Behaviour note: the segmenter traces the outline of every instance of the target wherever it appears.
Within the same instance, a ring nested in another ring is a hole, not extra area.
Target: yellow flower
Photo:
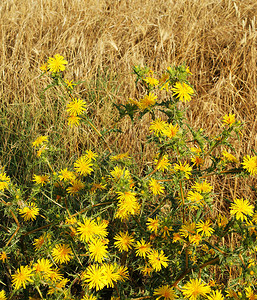
[[[202,220],[196,224],[196,229],[198,234],[200,231],[202,236],[204,235],[208,237],[211,236],[214,231],[215,230],[210,227],[210,220],[208,220],[205,222],[202,221]]]
[[[77,116],[81,114],[82,113],[86,110],[86,103],[85,101],[80,99],[75,98],[67,104],[67,112],[69,112],[69,114],[73,116]]]
[[[120,233],[115,235],[114,238],[115,241],[116,239],[116,242],[114,242],[115,247],[118,248],[118,249],[120,252],[125,251],[127,252],[130,248],[131,250],[134,241],[133,237],[128,234],[128,232],[122,233],[124,232],[120,232]]]
[[[95,288],[96,290],[97,291],[103,289],[107,282],[105,274],[103,272],[102,268],[97,265],[90,265],[82,275],[82,279],[88,286],[91,289]]]
[[[195,244],[195,245],[199,245],[199,244],[202,240],[202,236],[198,234],[194,234],[196,235],[190,235],[189,238],[189,242]]]
[[[48,137],[46,136],[39,136],[33,143],[32,141],[32,146],[35,147],[37,147],[43,144],[43,143],[48,141]]]
[[[132,179],[131,178],[129,170],[124,169],[126,168],[121,169],[120,167],[116,167],[111,171],[110,172],[111,175],[115,181],[118,181],[123,178],[128,180]]]
[[[197,182],[196,181],[194,186],[191,187],[194,189],[198,192],[201,193],[208,193],[212,191],[213,187],[205,180],[205,181],[199,183]]]
[[[201,279],[192,279],[187,283],[186,283],[182,289],[183,295],[190,300],[196,300],[198,296],[207,296],[205,295],[211,292],[211,288],[203,282],[201,282]]]
[[[145,95],[144,98],[140,99],[139,106],[140,109],[143,110],[149,107],[150,106],[154,105],[156,103],[157,95],[156,97],[153,93],[149,93],[149,95]]]
[[[157,136],[161,135],[166,128],[168,124],[169,123],[167,123],[159,118],[157,118],[157,119],[151,122],[149,127],[149,131],[152,133],[153,131],[156,136]]]
[[[189,191],[187,197],[187,199],[190,203],[191,205],[192,203],[194,208],[194,204],[198,204],[199,205],[203,203],[203,197],[200,193],[191,191]]]
[[[94,170],[91,167],[94,165],[91,162],[91,160],[84,156],[83,156],[76,160],[75,164],[74,162],[74,167],[76,171],[82,175],[86,176],[87,175],[92,174],[90,173]]]
[[[149,182],[149,186],[151,190],[154,195],[159,195],[164,193],[165,188],[159,183],[158,182],[158,181],[152,178],[151,178]]]
[[[145,259],[146,255],[148,255],[151,251],[151,247],[150,243],[146,243],[144,239],[141,239],[140,242],[138,240],[137,242],[135,246],[134,246],[136,250],[136,256],[144,257]]]
[[[71,90],[73,90],[73,87],[77,85],[76,84],[71,82],[73,82],[73,80],[69,81],[67,79],[63,80],[65,81],[66,85],[67,88]]]
[[[0,260],[4,263],[8,258],[6,252],[4,252],[4,251],[0,253]]]
[[[60,170],[59,174],[60,173],[58,176],[60,180],[67,181],[71,181],[75,179],[75,175],[72,171],[68,171],[68,169],[66,168],[61,170]]]
[[[85,184],[80,180],[72,180],[71,182],[71,186],[67,188],[67,191],[68,193],[73,195],[77,193],[85,187]]]
[[[257,156],[250,157],[249,155],[248,155],[243,158],[243,162],[242,164],[244,169],[245,169],[252,175],[253,175],[257,174]]]
[[[78,126],[81,119],[81,118],[75,115],[70,115],[68,118],[68,125],[72,126],[70,127],[76,126],[76,127]]]
[[[91,295],[86,295],[81,299],[84,300],[97,300],[97,298],[95,296]]]
[[[87,242],[91,240],[95,236],[96,230],[96,222],[93,220],[83,218],[83,223],[79,222],[78,223],[77,234],[80,235],[80,239],[83,241]]]
[[[156,79],[152,77],[147,77],[143,80],[146,82],[151,86],[157,86],[159,83],[160,82]]]
[[[235,118],[235,114],[231,114],[227,115],[227,113],[223,118],[223,123],[224,123],[230,126],[230,127],[236,122]]]
[[[168,285],[164,285],[166,286],[162,286],[154,290],[154,295],[156,296],[160,296],[155,299],[159,300],[157,299],[161,299],[163,298],[165,300],[173,300],[178,297],[177,296],[175,293],[174,289]]]
[[[246,297],[250,300],[256,300],[257,298],[257,294],[255,294],[251,287],[246,287],[245,290]]]
[[[8,176],[3,172],[1,172],[0,175],[0,191],[4,191],[7,187],[8,189],[8,186],[10,182],[10,177]]]
[[[217,218],[217,223],[219,227],[224,227],[228,224],[228,220],[226,216],[223,216],[219,214]]]
[[[148,256],[149,262],[151,266],[152,266],[154,270],[159,271],[161,270],[162,266],[165,268],[168,266],[168,259],[164,254],[163,250],[160,251],[160,252],[157,250],[152,250],[150,254]]]
[[[182,164],[179,160],[179,164],[175,164],[174,169],[176,171],[184,172],[183,173],[184,177],[188,179],[189,179],[190,175],[191,175],[192,167],[188,166],[190,165],[185,162],[182,166]]]
[[[193,163],[193,165],[199,166],[203,164],[204,163],[204,159],[198,156],[194,156],[196,157],[191,158],[191,160]]]
[[[175,137],[179,129],[178,125],[176,124],[174,127],[171,123],[167,125],[162,131],[162,133],[163,135],[169,137],[167,138],[171,138]]]
[[[21,214],[25,221],[34,220],[36,219],[36,217],[39,213],[39,209],[36,205],[35,203],[27,203],[23,208],[19,209],[19,213]]]
[[[148,230],[152,231],[153,232],[157,235],[157,232],[160,226],[159,219],[156,217],[155,219],[149,218],[147,219],[148,223],[146,223]]]
[[[49,277],[52,271],[52,268],[53,264],[47,259],[41,258],[43,259],[38,259],[36,263],[33,264],[33,270],[35,270],[35,273],[43,276],[47,278]]]
[[[162,171],[168,170],[170,165],[169,160],[167,155],[165,155],[158,161],[156,158],[154,161],[156,165],[156,169],[158,170],[160,169]]]
[[[112,288],[114,287],[114,283],[121,279],[121,278],[118,267],[116,264],[112,264],[108,263],[109,264],[103,264],[101,268],[102,271],[106,279],[106,284],[107,288],[112,287]]]
[[[230,153],[228,153],[226,150],[222,151],[223,159],[224,160],[230,162],[238,163],[239,162],[237,158],[233,155]]]
[[[90,254],[96,262],[102,263],[102,261],[106,258],[108,253],[107,249],[108,247],[102,240],[98,239],[91,239],[89,246],[89,250]]]
[[[46,63],[45,63],[40,66],[40,70],[44,72],[47,72],[48,68],[48,64]]]
[[[34,239],[34,243],[33,244],[35,248],[35,250],[40,250],[42,246],[46,243],[50,241],[51,237],[50,234],[47,234],[45,233],[37,239]]]
[[[32,269],[27,266],[21,266],[19,270],[18,268],[16,272],[13,276],[12,274],[12,284],[14,285],[15,289],[19,289],[21,286],[25,289],[26,288],[26,284],[34,281],[30,278],[33,276],[32,271]]]
[[[224,298],[221,292],[217,290],[218,291],[212,291],[210,295],[208,296],[207,297],[208,300],[224,300]]]
[[[98,156],[99,155],[91,150],[86,150],[86,155],[85,153],[84,157],[90,160],[96,160],[96,159]]]
[[[176,243],[177,241],[181,240],[181,237],[179,233],[175,233],[174,232],[173,237],[172,243]]]
[[[63,263],[67,263],[73,256],[72,251],[68,245],[64,244],[57,244],[52,250],[52,254],[54,261],[61,264]]]
[[[42,186],[46,183],[49,182],[49,176],[47,175],[42,175],[42,176],[40,175],[36,175],[34,174],[33,178],[34,177],[33,181],[37,184],[41,184]]]
[[[58,54],[56,54],[53,59],[51,56],[48,60],[48,68],[50,72],[56,73],[60,71],[64,71],[65,70],[65,66],[63,66],[69,63],[65,60],[64,61],[64,57]]]
[[[195,234],[195,224],[193,221],[192,223],[188,222],[189,223],[186,223],[182,225],[180,230],[179,231],[181,236],[185,237],[186,238],[191,235]]]
[[[139,211],[140,207],[139,203],[137,201],[136,197],[136,193],[129,191],[125,191],[127,192],[115,192],[119,195],[118,198],[119,200],[118,205],[118,209],[116,213],[116,218],[125,219],[130,215],[134,215]]]
[[[123,153],[113,156],[110,157],[110,160],[113,161],[123,160],[125,158],[130,158],[128,155],[130,154],[127,152],[125,153]]]
[[[174,93],[175,96],[176,94],[180,101],[184,102],[188,102],[191,101],[191,95],[194,94],[194,91],[190,86],[183,82],[182,85],[180,82],[176,82],[175,87],[174,87],[171,89]]]
[[[241,221],[247,220],[247,216],[252,216],[254,212],[254,206],[250,204],[248,200],[244,200],[243,198],[239,199],[235,199],[233,204],[231,206],[230,214],[232,215],[236,215],[236,219],[238,220],[241,219]]]

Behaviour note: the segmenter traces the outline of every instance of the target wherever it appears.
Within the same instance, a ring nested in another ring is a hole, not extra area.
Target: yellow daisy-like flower
[[[74,116],[78,116],[86,110],[86,103],[85,101],[80,99],[75,98],[67,104],[67,111],[68,111],[70,115]]]
[[[5,293],[4,289],[3,291],[2,289],[0,292],[0,300],[7,300]]]
[[[194,91],[190,86],[183,82],[181,85],[181,82],[176,82],[175,86],[171,89],[174,93],[175,96],[176,94],[180,101],[184,102],[188,102],[191,101],[191,95],[195,94],[194,93]]]
[[[175,293],[174,289],[168,285],[164,285],[166,286],[162,286],[154,290],[154,295],[159,297],[156,298],[156,299],[173,300],[178,297],[177,296]]]
[[[96,233],[96,222],[93,220],[83,218],[83,223],[79,222],[78,223],[77,234],[80,235],[80,239],[83,241],[87,242],[93,239]]]
[[[149,182],[149,185],[150,189],[154,195],[159,195],[164,193],[165,188],[159,183],[158,182],[158,181],[152,178],[151,178]]]
[[[168,259],[164,254],[163,250],[159,251],[157,250],[152,250],[150,254],[148,255],[148,259],[150,264],[153,268],[154,270],[159,271],[160,271],[163,266],[165,269],[168,265]]]
[[[192,279],[187,283],[186,283],[182,289],[183,295],[190,300],[197,300],[198,296],[205,296],[209,293],[211,292],[211,288],[203,282],[201,282],[201,279]]]
[[[147,77],[143,80],[146,82],[151,86],[156,86],[160,83],[159,82],[156,78],[151,77]]]
[[[229,125],[230,127],[236,122],[235,118],[235,114],[231,114],[231,112],[228,116],[227,113],[223,118],[223,123]]]
[[[116,218],[125,219],[129,217],[130,215],[134,215],[137,214],[140,208],[140,205],[137,200],[135,196],[136,196],[136,193],[129,191],[125,191],[127,192],[117,192],[119,201],[118,204],[118,209],[116,213]]]
[[[204,163],[204,159],[199,156],[194,156],[196,157],[191,158],[191,162],[193,162],[193,165],[199,166],[203,164]]]
[[[115,241],[116,239],[116,242],[114,242],[115,247],[121,252],[124,251],[128,252],[130,248],[131,250],[134,240],[134,238],[126,232],[125,233],[121,232],[120,233],[115,235],[114,238]]]
[[[151,249],[151,245],[150,243],[146,243],[144,239],[139,240],[141,241],[137,241],[136,245],[134,246],[136,250],[136,256],[144,257],[145,258],[149,253],[150,255]]]
[[[165,127],[166,128],[162,130],[162,133],[163,135],[168,137],[169,138],[174,138],[176,135],[179,129],[178,125],[176,123],[175,127],[174,125],[170,123],[171,124],[169,124]]]
[[[245,290],[246,297],[250,300],[256,300],[257,298],[257,293],[254,293],[254,292],[251,287],[246,287]]]
[[[97,292],[99,290],[100,290],[104,288],[107,282],[106,277],[101,267],[97,265],[92,265],[88,267],[82,275],[82,279],[88,286],[91,289],[95,288]]]
[[[71,90],[73,90],[73,87],[77,85],[76,84],[71,82],[73,82],[73,80],[69,81],[67,79],[63,80],[65,81],[66,85],[67,88]]]
[[[56,54],[53,58],[51,57],[49,58],[47,64],[48,62],[48,68],[50,72],[55,73],[66,70],[65,69],[65,65],[69,63],[64,59],[64,57],[58,54]]]
[[[222,151],[223,159],[224,160],[230,162],[238,163],[239,162],[237,158],[233,155],[230,153],[228,153],[226,150]]]
[[[98,239],[91,239],[89,246],[89,251],[92,258],[97,262],[102,263],[105,258],[106,258],[108,254],[108,250],[107,249],[108,247],[102,240]]]
[[[148,230],[149,230],[155,233],[156,236],[157,234],[157,232],[160,227],[160,223],[158,217],[154,218],[156,219],[149,218],[147,219],[147,223],[146,223]]]
[[[175,164],[174,169],[176,171],[183,172],[185,178],[189,179],[190,175],[191,175],[192,167],[188,166],[190,165],[185,162],[182,166],[182,164],[179,160],[179,164]]]
[[[37,147],[43,144],[43,143],[48,141],[48,137],[46,136],[39,136],[33,143],[32,141],[32,146],[35,147]]]
[[[153,131],[156,136],[160,136],[167,127],[168,125],[169,124],[159,118],[157,118],[157,119],[151,122],[149,127],[149,131],[152,133]]]
[[[189,242],[196,245],[200,245],[199,244],[202,240],[202,236],[198,234],[194,234],[196,235],[190,235],[189,238]]]
[[[90,160],[94,160],[95,161],[98,156],[99,155],[91,150],[86,150],[86,154],[83,156],[89,159]]]
[[[211,236],[214,231],[215,230],[210,227],[210,222],[211,224],[210,220],[208,220],[205,222],[202,221],[202,220],[196,224],[197,232],[197,233],[201,233],[202,237],[204,235],[208,237]]]
[[[37,251],[41,249],[41,248],[45,243],[49,242],[51,238],[50,234],[47,234],[45,233],[37,239],[34,239],[34,243],[33,244],[35,248],[36,251],[37,249]]]
[[[70,115],[68,118],[68,125],[72,126],[71,127],[75,126],[77,127],[79,125],[81,118],[75,115]]]
[[[19,209],[19,213],[21,214],[25,221],[34,220],[35,220],[37,215],[39,215],[39,209],[36,205],[35,203],[29,203],[24,206],[24,207]]]
[[[59,174],[60,173],[58,176],[60,180],[67,181],[71,181],[75,179],[76,178],[75,174],[71,171],[67,171],[69,170],[67,168],[60,170]]]
[[[3,172],[1,172],[0,175],[0,191],[4,191],[7,187],[8,188],[10,181],[10,177],[8,176]]]
[[[40,70],[44,72],[47,72],[48,68],[48,64],[46,63],[45,63],[40,66]]]
[[[48,182],[49,182],[49,176],[47,175],[38,175],[34,174],[33,179],[34,177],[33,181],[37,184],[39,185],[41,184],[42,186]]]
[[[52,255],[55,262],[62,264],[62,263],[66,263],[71,260],[71,259],[73,256],[71,248],[68,245],[64,244],[57,244],[52,250]]]
[[[107,288],[112,287],[112,288],[114,287],[114,283],[121,279],[121,278],[117,264],[113,264],[107,263],[109,264],[103,264],[101,267],[101,269],[106,279],[106,286]]]
[[[26,288],[26,284],[30,283],[28,282],[32,282],[34,281],[30,278],[33,276],[32,271],[32,269],[27,266],[21,266],[16,272],[13,276],[12,274],[12,283],[17,291],[21,286],[25,289]]]
[[[82,175],[86,176],[87,175],[92,174],[90,173],[94,170],[92,169],[93,163],[92,165],[91,160],[84,156],[83,156],[76,160],[75,164],[74,162],[74,167],[76,171]]]
[[[144,98],[140,99],[139,106],[140,109],[142,110],[146,109],[151,106],[152,106],[156,103],[157,95],[156,97],[153,93],[149,93],[149,95],[145,95]]]
[[[195,226],[196,226],[194,222],[190,223],[189,221],[188,223],[186,223],[182,225],[180,230],[179,231],[181,236],[185,237],[186,238],[191,235],[194,235],[196,233],[195,230]]]
[[[164,171],[169,169],[170,165],[168,157],[168,155],[164,155],[160,160],[155,159],[154,162],[156,164],[156,168],[157,170],[161,170],[163,173]]]
[[[4,263],[8,258],[6,252],[4,252],[4,251],[0,253],[0,260]]]
[[[202,195],[200,193],[192,191],[189,191],[187,196],[187,200],[191,203],[189,204],[202,204],[203,199],[204,199]]]
[[[84,188],[85,186],[85,184],[80,180],[72,180],[71,182],[71,186],[67,188],[67,192],[70,194],[74,195]]]
[[[41,258],[43,259],[38,259],[36,263],[33,264],[33,270],[35,270],[35,273],[44,277],[48,278],[50,275],[52,271],[52,268],[53,264],[47,259]]]
[[[231,205],[230,214],[232,215],[236,215],[236,219],[239,220],[239,219],[242,221],[247,220],[247,216],[252,216],[254,212],[254,206],[250,204],[248,200],[244,200],[243,198],[239,199],[235,199],[233,204]]]
[[[125,169],[126,168],[121,169],[121,168],[117,166],[118,167],[114,167],[114,168],[110,173],[112,177],[115,181],[118,181],[123,178],[129,180],[131,179],[131,176],[129,170]]]
[[[210,300],[224,300],[224,297],[221,292],[217,290],[218,291],[212,291],[211,294],[207,296],[207,299]]]
[[[226,216],[222,216],[220,213],[217,218],[217,223],[219,227],[224,227],[228,224],[228,220]]]
[[[257,173],[257,156],[254,156],[252,157],[248,155],[243,158],[243,162],[242,164],[244,169],[245,169],[252,175],[256,175]]]
[[[81,299],[84,300],[97,300],[97,298],[95,296],[91,295],[86,295]]]
[[[213,188],[206,180],[202,182],[197,183],[199,182],[195,182],[195,184],[191,187],[194,189],[198,192],[201,193],[208,193],[212,191]]]

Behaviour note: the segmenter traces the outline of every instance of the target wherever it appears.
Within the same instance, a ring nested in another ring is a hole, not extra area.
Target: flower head
[[[48,62],[48,68],[50,72],[55,73],[59,72],[60,71],[64,71],[65,69],[65,65],[69,63],[64,59],[64,57],[58,54],[56,54],[53,58],[51,57],[49,58],[47,64]]]
[[[156,78],[151,77],[147,77],[143,80],[146,82],[151,86],[156,86],[160,83],[159,82]]]
[[[174,125],[170,123],[171,124],[169,124],[165,127],[166,128],[162,130],[162,133],[163,135],[168,137],[169,138],[174,138],[176,135],[179,129],[178,125],[176,123],[175,127]]]
[[[210,286],[207,285],[203,282],[201,282],[201,279],[191,279],[190,281],[183,286],[182,291],[184,296],[190,300],[195,300],[199,297],[197,296],[206,296],[206,294],[210,293],[211,289]]]
[[[0,191],[4,191],[7,187],[8,188],[10,181],[10,177],[8,176],[3,172],[1,172],[0,175]]]
[[[157,296],[157,300],[160,299],[169,300],[173,300],[178,297],[177,296],[175,293],[174,289],[168,285],[164,285],[166,286],[162,286],[154,290],[154,295]]]
[[[145,95],[144,98],[140,99],[140,101],[138,105],[141,110],[144,110],[151,106],[152,106],[156,103],[157,95],[156,97],[153,93],[149,93],[149,95]]]
[[[159,183],[158,182],[158,181],[152,178],[151,178],[149,182],[149,185],[150,189],[154,195],[159,195],[164,193],[164,189],[166,189]]]
[[[224,300],[224,297],[221,292],[217,290],[218,291],[212,291],[211,294],[207,296],[207,299],[210,300]]]
[[[125,233],[121,232],[120,233],[115,235],[114,238],[114,240],[117,240],[114,243],[115,246],[120,252],[125,251],[127,252],[130,248],[131,250],[134,240],[134,238],[126,232]]]
[[[175,96],[176,94],[180,101],[184,102],[188,102],[191,101],[191,95],[195,94],[194,93],[194,91],[190,86],[183,82],[181,85],[181,82],[176,82],[175,87],[174,87],[171,89],[174,93]]]
[[[185,178],[189,179],[190,175],[191,175],[192,167],[188,166],[190,165],[185,162],[182,166],[182,164],[179,160],[179,164],[175,164],[174,169],[175,171],[184,172],[181,174],[183,174]]]
[[[87,175],[92,174],[90,173],[94,170],[92,169],[93,163],[92,165],[91,160],[84,156],[83,156],[76,160],[75,164],[74,162],[74,167],[76,171],[82,175],[86,176]]]
[[[101,267],[97,265],[92,265],[88,267],[82,275],[82,280],[88,285],[90,289],[95,288],[96,290],[97,291],[103,289],[107,282],[106,279],[106,277]]]
[[[39,213],[39,209],[36,205],[35,203],[27,203],[23,208],[19,209],[19,213],[21,214],[25,221],[34,220],[36,219],[36,217]]]
[[[231,112],[228,116],[227,113],[223,118],[223,123],[229,125],[230,127],[236,122],[235,118],[235,114],[231,114]]]
[[[95,221],[90,219],[85,219],[84,217],[83,222],[84,223],[78,222],[79,227],[77,229],[77,234],[80,235],[80,239],[83,241],[87,242],[94,238],[96,231],[96,223]]]
[[[191,187],[194,189],[198,192],[201,193],[208,193],[212,191],[213,188],[206,180],[202,182],[195,182],[195,184]]]
[[[148,259],[150,264],[156,271],[160,271],[162,267],[166,268],[168,265],[168,259],[164,254],[163,250],[160,251],[156,250],[152,250],[150,254],[148,255]]]
[[[156,165],[156,169],[159,170],[163,171],[168,170],[170,165],[169,160],[167,155],[165,155],[160,159],[159,160],[155,159],[154,161]]]
[[[243,158],[243,162],[242,164],[244,169],[246,169],[252,176],[256,174],[257,174],[257,156],[250,157],[249,155],[248,155]]]
[[[205,222],[203,222],[202,220],[196,224],[197,232],[197,233],[201,233],[202,237],[204,235],[208,237],[211,236],[214,231],[215,230],[210,227],[210,220],[208,220]]]
[[[61,264],[63,263],[67,263],[73,256],[72,251],[68,245],[64,244],[57,244],[52,250],[52,254],[54,261]]]
[[[157,235],[157,232],[160,226],[160,223],[158,217],[157,217],[153,219],[152,218],[148,218],[147,221],[146,225],[147,225],[148,230],[149,230],[153,232]]]
[[[151,122],[149,127],[149,131],[152,133],[153,131],[156,136],[157,136],[161,135],[166,128],[168,124],[164,121],[159,118],[157,118],[157,119]]]
[[[94,261],[101,263],[107,256],[108,252],[107,248],[109,247],[100,239],[92,239],[90,242],[89,247],[89,251],[92,258],[93,256]]]
[[[138,240],[135,246],[136,252],[136,256],[144,257],[145,258],[151,251],[151,247],[150,243],[146,243],[144,239],[141,239],[139,242]]]
[[[21,266],[16,272],[13,276],[12,274],[12,284],[14,285],[15,289],[19,289],[21,286],[25,289],[26,288],[26,284],[34,281],[30,278],[33,276],[32,271],[32,269],[27,266]]]
[[[236,219],[238,220],[241,219],[241,221],[247,220],[247,216],[252,216],[254,212],[254,206],[250,204],[248,200],[244,200],[243,198],[239,199],[235,199],[234,202],[231,206],[230,214],[232,215],[236,215]]]
[[[39,185],[41,184],[42,186],[48,182],[49,182],[49,176],[47,175],[38,175],[34,174],[33,178],[34,177],[33,181],[37,184]]]
[[[67,111],[68,111],[70,115],[74,116],[78,116],[86,110],[86,103],[85,101],[80,99],[75,98],[67,104]]]
[[[32,146],[35,147],[37,147],[43,144],[43,143],[48,141],[48,137],[46,136],[39,136],[33,143],[32,141]]]

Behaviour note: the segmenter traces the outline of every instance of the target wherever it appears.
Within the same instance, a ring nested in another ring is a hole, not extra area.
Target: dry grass
[[[213,135],[221,125],[221,118],[225,113],[233,112],[246,126],[243,142],[237,149],[238,154],[246,153],[251,154],[251,149],[257,146],[256,125],[256,78],[256,23],[255,14],[257,10],[256,0],[144,0],[86,0],[11,0],[0,2],[0,35],[2,51],[0,57],[0,76],[1,118],[4,123],[1,135],[2,159],[3,164],[11,164],[11,155],[17,156],[16,161],[24,157],[29,145],[24,147],[24,143],[33,139],[38,135],[49,131],[56,136],[56,145],[62,144],[72,155],[75,143],[82,147],[99,142],[87,131],[71,133],[64,125],[65,115],[65,103],[55,99],[53,93],[46,93],[45,97],[40,97],[39,90],[46,86],[46,81],[39,78],[41,73],[39,67],[47,57],[60,53],[70,62],[65,76],[69,79],[85,81],[79,92],[92,106],[91,116],[99,127],[113,124],[114,113],[110,102],[124,102],[135,95],[134,77],[131,72],[132,65],[146,64],[159,73],[170,65],[176,65],[187,62],[193,74],[191,82],[199,93],[191,103],[188,116],[193,125],[205,128]],[[114,147],[122,145],[123,150],[129,150],[135,153],[141,153],[141,142],[146,131],[145,127],[131,128],[130,120],[125,120],[122,128],[128,135],[125,140],[120,139],[121,135],[112,135],[108,140]],[[234,195],[237,187],[230,186]]]

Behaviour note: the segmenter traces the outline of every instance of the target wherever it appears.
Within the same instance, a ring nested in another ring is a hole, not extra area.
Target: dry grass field
[[[99,142],[87,127],[76,130],[67,127],[66,122],[65,100],[56,96],[53,92],[39,93],[48,85],[47,78],[41,76],[40,66],[48,57],[59,53],[69,61],[65,75],[68,80],[83,81],[76,89],[77,97],[82,97],[89,103],[89,114],[96,125],[100,128],[113,126],[118,112],[112,106],[113,102],[125,103],[129,97],[135,97],[136,93],[132,65],[146,65],[159,74],[170,65],[178,65],[184,62],[189,66],[192,73],[191,82],[198,93],[189,104],[188,119],[194,127],[203,127],[211,135],[219,130],[223,115],[230,112],[236,114],[237,118],[246,124],[241,144],[236,149],[236,157],[245,154],[253,154],[250,149],[256,149],[257,144],[256,93],[257,82],[256,67],[257,52],[256,43],[257,39],[256,20],[257,4],[256,0],[144,0],[6,0],[0,3],[0,38],[1,42],[0,69],[1,125],[1,163],[8,169],[10,174],[19,178],[25,169],[31,172],[31,141],[41,134],[50,134],[55,146],[60,146],[68,151],[59,153],[59,159],[70,159],[75,150],[94,145]],[[144,125],[144,119],[139,127],[132,127],[130,120],[126,119],[121,126],[126,135],[114,133],[107,138],[114,150],[127,151],[131,154],[140,155],[142,148],[142,140],[147,130]],[[227,187],[234,197],[241,186],[236,180],[236,185]]]

